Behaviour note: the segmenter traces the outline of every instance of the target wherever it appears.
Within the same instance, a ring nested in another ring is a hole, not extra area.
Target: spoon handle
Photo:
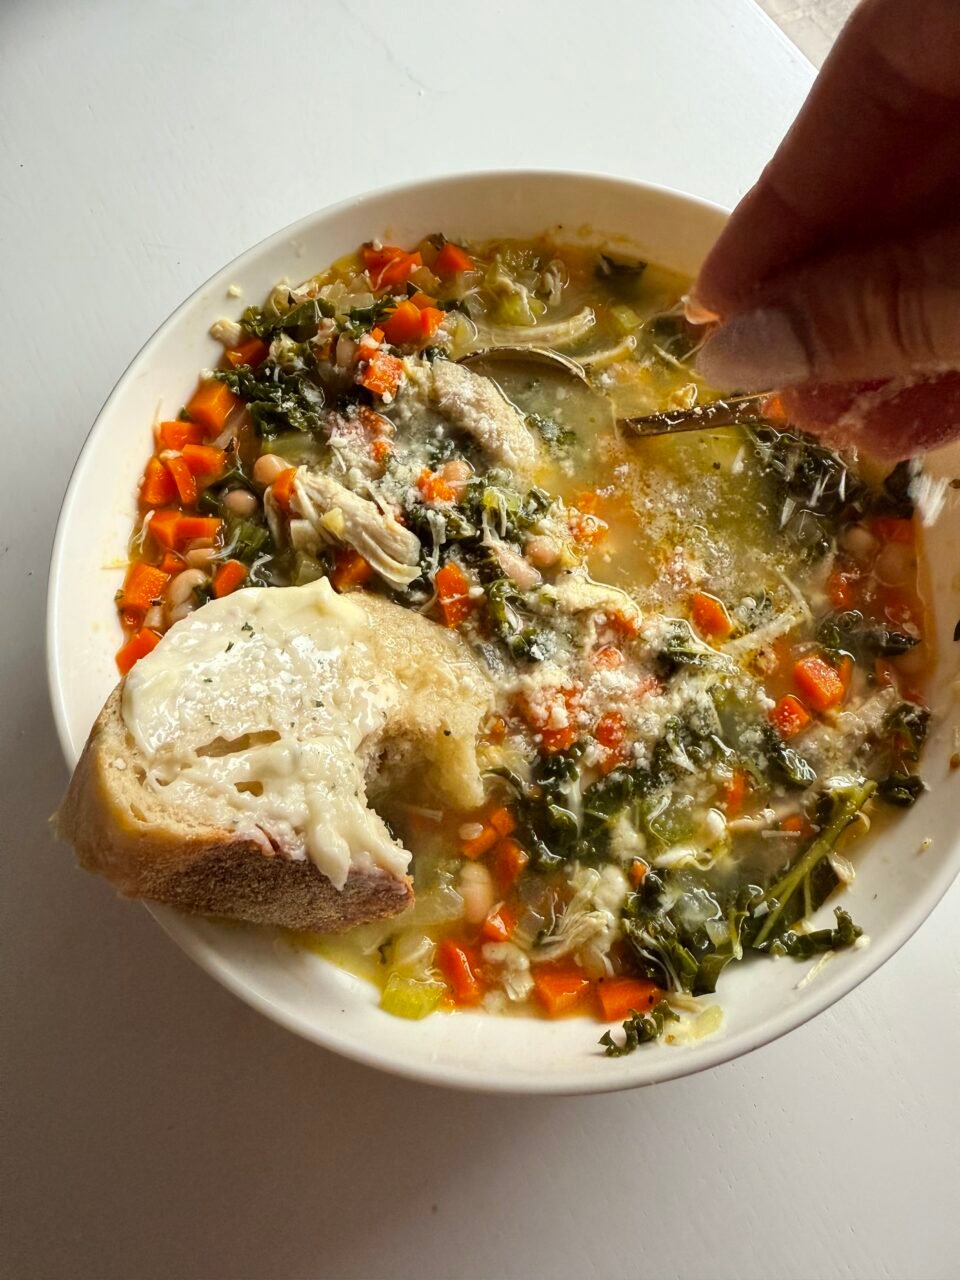
[[[764,421],[761,409],[762,402],[772,393],[764,392],[719,400],[687,409],[661,412],[642,417],[619,419],[618,426],[642,438],[735,425],[756,425]]]

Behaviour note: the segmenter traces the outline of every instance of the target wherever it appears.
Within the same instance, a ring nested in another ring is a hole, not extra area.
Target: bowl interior
[[[960,794],[960,772],[950,771],[954,625],[960,614],[960,579],[952,565],[960,528],[957,510],[950,504],[926,536],[940,660],[931,695],[936,720],[923,771],[933,791],[870,843],[848,895],[850,907],[870,938],[869,946],[836,957],[809,982],[801,982],[809,967],[789,962],[743,964],[724,976],[719,999],[725,1013],[723,1028],[705,1041],[674,1047],[660,1045],[619,1060],[606,1059],[595,1047],[601,1028],[584,1018],[551,1023],[527,1017],[500,1018],[464,1013],[409,1023],[381,1013],[374,989],[311,954],[290,950],[265,932],[219,926],[159,908],[154,913],[171,936],[215,977],[269,1016],[332,1049],[373,1065],[439,1083],[482,1089],[537,1092],[585,1092],[621,1088],[687,1074],[745,1052],[796,1026],[850,990],[898,948],[928,914],[957,872],[960,849],[954,815]],[[51,568],[48,619],[48,662],[52,701],[65,756],[73,766],[100,707],[117,679],[112,657],[121,639],[112,601],[124,567],[138,479],[152,446],[151,424],[161,416],[174,416],[192,389],[198,369],[217,360],[221,348],[207,335],[211,322],[259,300],[284,276],[295,283],[369,238],[411,243],[433,229],[464,238],[535,235],[551,229],[567,241],[609,244],[692,275],[725,220],[723,211],[683,195],[620,180],[586,175],[512,172],[470,175],[426,182],[353,200],[316,214],[264,241],[213,277],[178,309],[139,353],[102,409],[76,467],[62,510]],[[932,468],[948,475],[957,463],[953,451],[936,457]]]

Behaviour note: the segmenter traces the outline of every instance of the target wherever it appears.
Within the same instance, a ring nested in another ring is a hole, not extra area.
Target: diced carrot
[[[701,634],[712,639],[725,640],[730,636],[733,630],[733,624],[723,603],[715,597],[703,592],[695,592],[691,598],[691,615],[695,626]]]
[[[628,878],[632,886],[636,889],[643,882],[648,870],[648,864],[641,859],[635,859],[632,863],[628,874]]]
[[[422,264],[422,255],[418,252],[408,253],[395,246],[384,246],[378,250],[370,245],[363,247],[361,256],[375,290],[404,284],[413,270]]]
[[[172,551],[165,551],[161,559],[159,567],[165,574],[172,575],[181,571],[185,566],[185,561],[181,556]]]
[[[169,575],[160,568],[142,561],[136,561],[130,566],[117,599],[118,607],[124,610],[144,611],[159,600],[169,580]]]
[[[144,620],[144,612],[140,609],[121,609],[119,613],[121,624],[125,631],[135,631],[140,628]]]
[[[549,754],[555,754],[569,749],[576,739],[577,731],[575,725],[569,724],[565,727],[554,729],[548,728],[540,731],[542,748]]]
[[[532,970],[535,992],[546,1012],[553,1018],[576,1007],[590,990],[590,980],[582,971],[574,967],[552,968],[541,966]]]
[[[200,423],[178,420],[160,422],[158,430],[159,444],[166,449],[181,451],[185,444],[200,444],[205,436]]]
[[[331,583],[337,591],[341,592],[362,586],[374,576],[373,566],[361,555],[349,548],[337,552],[334,568],[330,575]]]
[[[489,819],[490,824],[499,835],[503,837],[509,836],[516,829],[517,823],[510,811],[505,807],[500,807],[491,812]]]
[[[492,849],[500,841],[500,836],[493,826],[485,824],[480,834],[462,842],[461,851],[463,856],[473,860],[481,857]]]
[[[294,492],[294,483],[296,478],[297,468],[291,466],[282,471],[273,482],[271,486],[271,492],[275,500],[282,510],[289,513]]]
[[[151,457],[146,466],[140,489],[140,500],[143,505],[151,507],[161,506],[176,499],[177,495],[177,487],[173,476],[157,457]]]
[[[247,365],[251,367],[257,367],[267,357],[269,350],[268,345],[258,338],[251,337],[232,349],[228,349],[225,353],[227,361],[235,368]]]
[[[460,247],[448,241],[441,248],[433,264],[432,271],[441,278],[450,278],[460,273],[471,270],[473,266],[473,262],[469,255]]]
[[[192,506],[196,501],[198,494],[196,478],[182,455],[176,454],[170,454],[164,458],[164,462],[174,480],[181,502],[186,506]]]
[[[425,468],[418,477],[417,486],[425,503],[450,502],[456,499],[456,490],[442,475]]]
[[[623,665],[624,659],[622,651],[614,645],[607,645],[594,652],[592,659],[593,665],[599,669],[615,669]]]
[[[238,589],[246,579],[248,572],[247,566],[240,561],[234,559],[230,559],[219,565],[214,574],[212,582],[212,592],[215,597],[220,598],[229,594]]]
[[[359,376],[360,384],[381,398],[394,395],[400,384],[403,374],[403,361],[379,349],[371,358]]]
[[[507,906],[500,904],[488,914],[481,927],[481,934],[483,938],[493,941],[507,941],[512,937],[516,924],[515,913]]]
[[[452,989],[457,1005],[473,1005],[478,1003],[482,995],[482,986],[479,974],[479,965],[474,948],[464,942],[459,943],[449,938],[441,941],[437,948],[437,963],[444,977]]]
[[[404,300],[394,309],[384,321],[382,326],[386,340],[395,345],[409,345],[418,343],[423,335],[423,313],[411,300]]]
[[[469,581],[461,567],[451,560],[436,572],[434,581],[438,596],[438,600],[445,625],[449,627],[459,626],[473,612],[474,602],[469,596]]]
[[[422,311],[435,306],[435,299],[421,291],[418,291],[408,300],[415,306]]]
[[[221,477],[226,469],[226,454],[224,450],[208,445],[187,443],[182,446],[182,457],[194,476],[208,483]]]
[[[598,494],[594,491],[583,491],[575,497],[574,504],[578,510],[586,514],[596,514],[600,499]]]
[[[787,694],[779,700],[770,715],[770,719],[781,738],[786,740],[793,737],[804,729],[811,722],[811,717],[806,707],[795,695]]]
[[[186,411],[191,421],[199,423],[205,430],[208,436],[218,435],[222,430],[230,413],[239,401],[224,383],[213,380],[202,382],[186,406]]]
[[[787,815],[781,820],[780,825],[781,830],[807,836],[813,834],[813,827],[803,814],[797,813]]]
[[[154,511],[149,519],[148,529],[151,536],[160,547],[170,550],[174,550],[178,544],[179,527],[184,517],[178,509],[168,507]]]
[[[218,517],[191,516],[181,515],[176,532],[177,545],[182,545],[192,540],[201,538],[217,539],[223,521]]]
[[[151,651],[159,642],[161,638],[158,632],[151,629],[143,628],[130,638],[120,649],[116,655],[116,663],[120,672],[125,675],[139,659]]]
[[[626,639],[633,639],[639,635],[640,627],[640,619],[638,614],[629,614],[617,611],[605,614],[606,624]]]
[[[745,770],[737,769],[724,785],[724,809],[728,818],[734,818],[741,812],[746,798],[748,782],[748,776]]]
[[[511,887],[520,877],[529,862],[529,856],[512,836],[500,839],[493,852],[494,870],[496,878],[503,891]]]
[[[609,749],[617,749],[622,745],[625,735],[625,721],[623,716],[619,711],[609,710],[603,714],[594,727],[593,736],[603,746]]]
[[[847,610],[853,608],[857,599],[856,584],[859,578],[856,574],[835,569],[828,577],[826,588],[827,594],[833,607],[839,610]]]
[[[597,984],[597,992],[604,1020],[609,1022],[622,1021],[634,1012],[640,1013],[650,1009],[656,1004],[661,995],[660,989],[651,980],[639,978],[614,977],[601,979]]]
[[[873,516],[867,521],[868,527],[875,537],[884,542],[909,543],[914,542],[915,532],[913,519],[882,516]]]
[[[425,307],[420,310],[421,322],[421,336],[422,340],[428,340],[434,336],[446,317],[443,310],[433,307]]]
[[[805,701],[817,711],[826,711],[840,704],[844,696],[844,686],[840,674],[832,665],[817,655],[809,655],[797,661],[792,672],[795,686]]]
[[[371,448],[371,452],[374,459],[377,463],[384,464],[393,452],[392,444],[384,438],[377,438],[372,441]]]

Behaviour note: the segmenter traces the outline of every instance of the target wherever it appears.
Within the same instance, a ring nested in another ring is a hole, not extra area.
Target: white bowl
[[[871,940],[867,947],[838,955],[810,983],[800,983],[809,968],[790,961],[745,963],[727,971],[718,996],[726,1014],[722,1029],[707,1040],[675,1047],[659,1043],[620,1059],[606,1059],[596,1045],[602,1027],[587,1018],[556,1021],[457,1012],[412,1023],[382,1013],[374,989],[317,957],[279,945],[268,932],[220,926],[155,907],[153,913],[172,938],[207,971],[261,1012],[323,1046],[370,1065],[430,1082],[480,1090],[539,1093],[603,1092],[673,1078],[721,1063],[770,1041],[828,1007],[886,961],[926,918],[960,868],[957,820],[960,774],[950,772],[949,682],[954,673],[953,628],[960,611],[960,575],[953,574],[960,519],[954,509],[943,517],[928,538],[941,661],[931,700],[939,715],[922,769],[933,791],[882,833],[863,854],[848,903]],[[371,237],[410,244],[434,229],[458,238],[531,235],[555,228],[568,242],[608,242],[692,275],[727,217],[719,208],[678,193],[606,177],[566,173],[506,172],[455,176],[366,195],[319,212],[269,238],[220,271],[175,312],[137,355],[107,400],[84,446],[64,500],[51,564],[48,610],[48,671],[53,708],[65,757],[74,765],[96,714],[117,679],[113,656],[121,638],[113,604],[135,509],[135,485],[152,446],[151,425],[160,412],[171,417],[190,394],[199,368],[216,362],[221,348],[207,335],[212,321],[261,299],[279,278],[302,279]],[[242,290],[241,301],[226,292],[233,284]]]

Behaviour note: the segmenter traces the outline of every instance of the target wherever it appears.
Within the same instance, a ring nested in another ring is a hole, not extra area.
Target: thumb
[[[774,389],[810,382],[831,383],[929,373],[960,366],[960,228],[952,227],[894,244],[884,244],[823,259],[774,278],[751,297],[750,306],[726,317],[702,347],[697,362],[698,371],[713,387],[744,391]]]

